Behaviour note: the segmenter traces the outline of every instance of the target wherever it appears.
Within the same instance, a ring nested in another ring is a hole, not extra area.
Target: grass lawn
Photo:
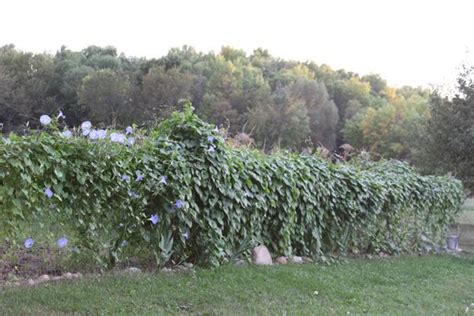
[[[115,276],[87,277],[78,281],[68,281],[31,287],[12,288],[0,290],[0,314],[23,314],[27,313],[42,314],[60,313],[103,314],[238,314],[359,314],[434,314],[451,315],[464,314],[467,307],[474,303],[474,256],[457,257],[449,256],[425,256],[367,260],[352,260],[347,264],[324,266],[311,264],[264,267],[249,266],[245,267],[227,266],[214,270],[209,269],[179,274],[143,274],[135,276]],[[474,315],[474,304],[467,313]]]

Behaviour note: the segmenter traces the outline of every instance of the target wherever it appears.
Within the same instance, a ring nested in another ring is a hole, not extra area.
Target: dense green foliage
[[[373,260],[350,260],[348,264],[326,266],[313,264],[264,267],[252,267],[226,266],[215,270],[199,269],[194,273],[158,273],[129,276],[106,275],[86,277],[82,280],[39,285],[34,287],[24,286],[0,290],[0,303],[3,315],[58,314],[154,315],[158,314],[175,315],[277,315],[285,314],[302,315],[471,315],[474,308],[473,300],[474,286],[470,276],[474,275],[474,256],[459,257],[447,256],[415,256]]]
[[[428,137],[427,136],[426,156],[431,158],[424,161],[426,168],[430,170],[444,172],[452,172],[464,182],[465,186],[474,192],[474,79],[474,68],[466,66],[464,70],[458,78],[458,89],[457,93],[451,101],[436,94],[432,97],[432,118],[429,122],[427,131]]]
[[[266,155],[254,150],[238,149],[228,146],[217,129],[202,121],[187,107],[184,112],[175,114],[146,134],[139,131],[134,132],[135,143],[127,145],[103,139],[91,140],[81,136],[68,138],[61,137],[54,122],[46,127],[49,131],[21,137],[11,134],[8,139],[3,139],[0,148],[0,219],[3,229],[13,237],[19,237],[18,224],[28,219],[39,226],[45,215],[73,228],[79,238],[80,248],[91,252],[104,263],[113,264],[121,259],[124,240],[132,250],[153,253],[160,265],[172,257],[177,261],[189,260],[203,264],[217,265],[239,253],[244,246],[258,241],[267,245],[274,254],[298,254],[326,260],[331,254],[345,254],[349,251],[397,253],[428,250],[444,238],[446,225],[453,221],[463,199],[462,185],[459,181],[445,177],[421,176],[404,163],[394,162],[348,164],[333,164],[317,156],[282,153]],[[154,213],[161,219],[156,225],[149,220]]]

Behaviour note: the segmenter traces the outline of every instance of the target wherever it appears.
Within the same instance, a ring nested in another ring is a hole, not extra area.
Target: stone
[[[186,268],[191,269],[193,268],[193,264],[191,263],[186,262],[186,263],[183,264]]]
[[[42,283],[50,281],[50,279],[51,279],[49,275],[45,274],[43,275],[42,275],[36,279],[36,283]]]
[[[28,279],[27,284],[31,286],[35,285],[35,281],[32,279]]]
[[[63,279],[63,277],[61,276],[54,276],[50,279],[53,281],[58,281]]]
[[[298,256],[292,256],[290,259],[291,263],[298,264],[302,264],[303,262],[303,258]]]
[[[257,265],[271,265],[273,264],[271,256],[266,246],[262,245],[261,245],[252,249],[252,262]]]
[[[126,269],[127,272],[131,274],[135,274],[139,273],[138,274],[142,272],[141,269],[140,269],[136,267],[128,267],[130,268]]]
[[[308,257],[302,257],[304,263],[310,263],[314,262],[312,258]]]
[[[64,277],[64,278],[68,279],[72,279],[73,277],[72,273],[68,272],[63,275]]]
[[[235,265],[240,266],[246,265],[244,264],[246,263],[245,260],[241,259],[240,259],[235,261]]]
[[[83,277],[82,273],[78,272],[76,274],[75,272],[75,276],[77,279],[81,279]]]
[[[280,264],[285,265],[288,263],[288,258],[284,256],[281,256],[275,259],[276,263]]]
[[[161,271],[166,273],[174,271],[170,268],[165,267],[161,269]]]

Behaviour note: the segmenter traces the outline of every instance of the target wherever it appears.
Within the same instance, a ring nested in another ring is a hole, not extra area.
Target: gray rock
[[[291,263],[298,264],[302,264],[303,262],[303,258],[298,256],[292,256],[290,259]]]
[[[31,286],[35,285],[35,281],[32,279],[28,279],[27,284]]]
[[[142,273],[141,269],[140,269],[136,267],[128,267],[130,268],[126,269],[127,272],[131,274],[137,274]]]
[[[191,269],[193,268],[193,264],[191,263],[186,262],[186,263],[183,264],[186,268]]]
[[[54,276],[50,279],[53,281],[58,281],[63,279],[63,277],[61,276]]]
[[[288,258],[284,256],[281,256],[275,259],[276,263],[284,265],[288,264]]]
[[[252,262],[257,265],[271,265],[273,264],[271,256],[266,246],[262,245],[254,248],[253,247],[252,254]]]
[[[50,281],[50,279],[51,279],[49,275],[45,274],[43,275],[42,275],[36,279],[36,283],[42,283]]]
[[[67,279],[72,279],[73,278],[73,274],[69,272],[68,272],[64,274],[63,273],[63,277]]]

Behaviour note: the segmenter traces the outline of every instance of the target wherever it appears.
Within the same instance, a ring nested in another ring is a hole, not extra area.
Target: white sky
[[[170,48],[189,44],[202,51],[219,51],[221,46],[228,45],[250,52],[259,47],[268,49],[273,56],[302,61],[312,60],[319,64],[325,63],[335,69],[342,68],[363,74],[379,73],[392,85],[438,85],[451,82],[456,72],[456,67],[464,60],[472,60],[473,52],[465,53],[469,49],[474,49],[474,0],[425,1],[421,0],[340,0],[314,1],[292,0],[288,1],[244,0],[172,0],[168,1],[150,0],[0,0],[0,45],[12,43],[19,49],[26,51],[54,53],[62,44],[76,51],[91,45],[112,45],[128,55],[152,57],[162,57]]]

